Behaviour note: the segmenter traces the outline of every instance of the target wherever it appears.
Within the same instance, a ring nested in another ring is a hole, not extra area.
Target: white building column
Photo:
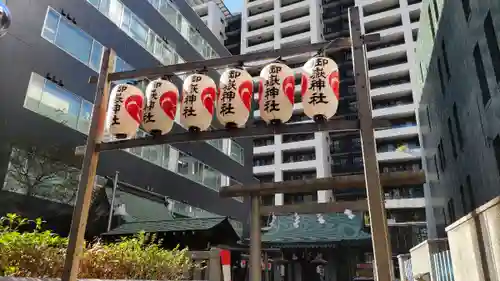
[[[316,178],[323,178],[330,177],[331,175],[330,153],[329,148],[329,137],[328,133],[322,132],[315,132],[315,144],[316,168]],[[318,203],[323,203],[330,202],[334,200],[334,198],[332,190],[321,190],[317,192]]]

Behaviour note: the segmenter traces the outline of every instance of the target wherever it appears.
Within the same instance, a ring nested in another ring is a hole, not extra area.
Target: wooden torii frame
[[[265,213],[317,213],[342,211],[346,209],[359,210],[369,210],[371,220],[372,238],[375,260],[375,274],[379,281],[392,281],[392,255],[389,242],[386,218],[379,175],[374,136],[374,128],[388,123],[379,123],[372,120],[370,90],[368,79],[365,44],[379,41],[381,37],[377,34],[362,36],[358,6],[349,9],[350,29],[350,38],[338,38],[332,41],[288,48],[172,65],[147,69],[112,73],[116,56],[113,50],[106,49],[102,58],[99,76],[90,78],[89,82],[97,84],[91,123],[86,145],[76,149],[84,154],[77,198],[73,215],[62,281],[76,281],[93,187],[100,152],[134,147],[228,138],[243,138],[281,134],[311,133],[321,131],[329,131],[335,134],[355,133],[359,132],[361,136],[364,165],[364,176],[350,176],[302,181],[293,181],[243,186],[237,185],[225,188],[220,191],[221,196],[230,197],[244,195],[250,196],[252,209],[251,214],[250,281],[260,281],[261,241],[260,214]],[[319,51],[339,51],[351,48],[353,58],[359,120],[346,120],[334,119],[324,123],[302,124],[284,124],[277,126],[262,126],[250,125],[245,128],[233,130],[224,129],[195,133],[186,132],[155,137],[151,136],[130,140],[125,140],[102,143],[111,82],[119,80],[153,78],[211,68],[240,65],[244,63]],[[267,207],[261,208],[259,196],[265,194],[300,192],[336,188],[341,188],[347,186],[366,186],[367,194],[367,201],[343,202]],[[388,173],[381,176],[384,185],[408,183],[423,183],[423,173]]]

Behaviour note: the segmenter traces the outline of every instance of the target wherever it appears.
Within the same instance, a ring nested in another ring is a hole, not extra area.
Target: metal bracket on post
[[[110,84],[108,80],[108,73],[114,69],[115,53],[112,49],[106,49],[102,57],[100,70],[97,85],[91,122],[83,159],[80,179],[78,187],[78,194],[76,200],[75,207],[73,211],[69,240],[62,277],[62,281],[76,281],[79,270],[79,266],[82,249],[84,246],[84,238],[90,205],[95,182],[96,171],[99,157],[99,153],[96,149],[98,144],[102,141],[107,108],[109,97]]]
[[[390,248],[386,214],[379,174],[376,147],[375,143],[369,80],[367,70],[367,66],[366,53],[364,44],[367,37],[362,36],[360,18],[359,7],[351,7],[349,10],[350,34],[352,45],[353,64],[355,76],[355,84],[358,101],[358,112],[359,116],[365,179],[367,194],[368,206],[370,217],[373,249],[375,261],[374,272],[376,280],[381,281],[393,281],[392,262],[392,253]]]

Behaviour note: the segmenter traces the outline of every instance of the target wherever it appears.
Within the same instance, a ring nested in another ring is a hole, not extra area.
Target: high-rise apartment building
[[[413,97],[411,65],[414,61],[414,52],[421,1],[403,0],[321,0],[247,0],[242,15],[241,52],[246,53],[319,42],[349,35],[348,8],[355,5],[360,7],[362,17],[361,22],[365,33],[379,33],[382,41],[367,46],[368,65],[374,118],[390,120],[392,127],[378,130],[375,134],[378,151],[378,158],[381,172],[402,171],[418,171],[422,169],[419,139]],[[280,181],[363,173],[363,167],[359,135],[334,136],[327,133],[289,135],[254,139],[254,175],[262,181]],[[395,253],[402,253],[426,237],[426,223],[424,185],[384,188],[389,224]],[[336,118],[357,118],[356,97],[351,52],[347,51],[329,54],[339,65],[341,81],[340,104]],[[366,196],[363,189],[354,189],[341,194],[333,189],[309,194],[278,194],[273,197],[263,198],[263,203],[278,205],[311,201],[326,202],[334,200],[350,200]],[[312,122],[303,114],[300,102],[300,87],[301,67],[312,54],[303,54],[283,59],[296,71],[296,104],[291,122]],[[257,109],[254,114],[258,119],[259,113]]]
[[[416,99],[418,103],[418,115],[427,179],[431,188],[429,204],[432,214],[428,225],[436,228],[438,236],[445,237],[444,228],[458,219],[500,194],[500,101],[499,97],[500,67],[500,1],[458,1],[424,0],[416,54],[417,58],[414,68],[415,75]]]
[[[48,182],[34,190],[30,190],[11,173],[13,151],[51,146],[59,146],[60,157],[67,156],[66,163],[78,168],[80,159],[74,159],[74,148],[85,143],[88,131],[95,90],[95,85],[88,84],[88,77],[98,75],[104,47],[116,50],[115,72],[214,58],[231,55],[184,0],[171,1],[161,0],[140,1],[132,0],[41,0],[33,2],[26,0],[8,0],[7,4],[12,12],[14,21],[7,35],[0,39],[1,54],[0,59],[0,113],[2,137],[0,141],[0,178],[5,180],[2,192],[12,191],[35,196],[53,195],[57,192],[65,193],[57,188],[66,175],[51,173]],[[221,187],[235,182],[248,183],[255,182],[252,170],[251,140],[234,140],[226,139],[197,143],[144,147],[110,152],[101,154],[97,175],[111,177],[120,170],[120,181],[144,188],[190,206],[189,210],[204,210],[210,213],[233,216],[242,222],[246,221],[248,206],[239,199],[221,199],[217,193]],[[26,170],[25,179],[30,180],[33,170],[28,170],[18,163],[16,167]],[[182,75],[171,78],[178,87],[182,87]],[[217,81],[220,73],[209,69],[209,74]],[[174,133],[183,131],[179,124],[175,124]],[[198,216],[189,211],[187,216]],[[139,135],[146,134],[140,130]]]

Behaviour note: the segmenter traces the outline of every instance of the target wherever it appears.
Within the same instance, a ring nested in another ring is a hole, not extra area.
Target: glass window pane
[[[45,79],[42,77],[32,72],[31,76],[27,91],[26,98],[25,97],[24,107],[34,111],[38,111],[39,104],[42,96],[42,92],[44,85]]]
[[[218,190],[221,184],[221,177],[220,173],[216,171],[212,168],[208,166],[204,165],[204,169],[203,182],[205,185],[211,188]]]
[[[122,30],[123,30],[128,33],[130,29],[131,17],[131,13],[128,9],[124,9],[123,12],[123,14],[121,26]]]
[[[39,109],[40,109],[39,113],[44,115],[54,120],[62,123],[72,128],[77,128],[77,121],[79,113],[80,113],[81,99],[70,93],[69,93],[52,83],[47,81],[43,92],[41,101]]]
[[[42,36],[46,39],[51,42],[54,42],[56,36],[57,28],[60,17],[58,13],[51,9],[49,9],[45,20],[44,26],[42,30]]]
[[[119,26],[121,22],[121,19],[124,8],[122,3],[116,0],[110,0],[112,1],[107,0],[109,1],[109,9],[108,16],[110,19],[112,21],[117,25]]]
[[[170,147],[169,145],[165,144],[164,146],[163,144],[163,148],[162,161],[161,166],[167,169],[168,169],[169,165]]]
[[[95,7],[98,8],[99,6],[99,4],[100,0],[86,0]]]
[[[90,122],[93,108],[93,104],[89,102],[84,100],[82,103],[81,108],[79,115],[78,122],[77,130],[83,133],[88,134],[90,126]]]
[[[131,36],[139,43],[143,45],[141,46],[146,46],[147,40],[147,36],[149,29],[148,27],[147,27],[142,23],[140,21],[136,16],[132,16],[131,18],[130,31]]]
[[[147,147],[143,147],[143,158],[149,161],[158,165],[161,165],[161,158],[162,160],[161,154],[162,150],[162,146],[145,146]]]
[[[93,44],[91,56],[89,66],[94,70],[98,72],[100,71],[100,69],[101,59],[104,51],[104,47],[98,42],[94,40],[93,39]]]
[[[79,29],[76,28],[73,24],[69,23],[65,20],[61,20],[59,25],[58,32],[56,39],[56,44],[61,48],[75,57],[86,64],[89,62],[90,54],[93,40],[89,36]]]

